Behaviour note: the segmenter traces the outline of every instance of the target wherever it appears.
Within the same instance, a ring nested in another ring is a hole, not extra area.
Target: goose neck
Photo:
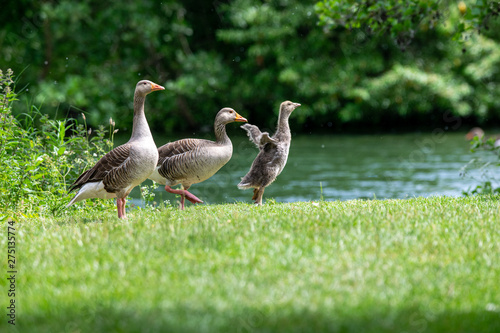
[[[219,122],[215,122],[214,127],[216,142],[220,144],[231,144],[231,142],[227,134],[226,129],[226,124],[224,123]]]
[[[280,138],[285,139],[291,137],[289,124],[288,119],[289,119],[289,115],[284,113],[280,111],[279,115],[278,124],[276,132],[276,136]]]
[[[141,95],[136,93],[134,96],[134,111],[133,126],[132,131],[131,140],[137,140],[149,137],[153,137],[152,136],[150,129],[146,119],[144,110],[145,98],[146,96]]]

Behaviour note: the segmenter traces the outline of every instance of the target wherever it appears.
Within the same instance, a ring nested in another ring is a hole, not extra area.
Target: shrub
[[[0,214],[31,216],[49,212],[53,214],[59,214],[69,200],[60,200],[67,197],[67,187],[77,178],[80,173],[95,163],[100,156],[113,147],[114,123],[110,118],[109,130],[105,129],[102,125],[95,131],[87,127],[85,115],[82,113],[83,123],[79,123],[77,119],[68,118],[63,120],[49,119],[48,115],[41,113],[39,107],[33,105],[29,106],[28,111],[17,117],[12,116],[12,105],[17,99],[18,95],[15,91],[14,73],[10,69],[3,73],[0,69],[0,171]],[[112,203],[102,201],[101,205],[108,205]]]
[[[465,196],[476,195],[487,195],[500,193],[500,184],[499,180],[495,175],[497,174],[500,163],[500,146],[495,142],[496,138],[486,138],[476,136],[471,141],[471,152],[476,154],[483,153],[476,158],[474,158],[462,168],[461,173],[462,177],[469,177],[478,180],[479,184],[474,187],[462,192]]]

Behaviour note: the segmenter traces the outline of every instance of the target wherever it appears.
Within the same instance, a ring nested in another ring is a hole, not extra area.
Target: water
[[[264,200],[272,198],[279,202],[330,200],[345,200],[361,198],[402,198],[438,195],[461,196],[463,191],[478,185],[478,180],[460,176],[461,170],[477,154],[471,154],[463,133],[438,133],[432,134],[374,135],[295,136],[292,141],[288,162],[282,174],[265,190]],[[236,186],[249,169],[258,151],[248,140],[244,134],[231,131],[230,135],[233,142],[233,158],[213,177],[202,183],[193,185],[189,191],[207,203],[251,202],[252,190],[239,190]],[[155,201],[169,200],[173,202],[180,200],[158,185]],[[132,194],[135,204],[141,204],[139,190],[135,189]]]

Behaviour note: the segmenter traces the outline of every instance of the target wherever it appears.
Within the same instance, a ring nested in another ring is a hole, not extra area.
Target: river
[[[433,133],[424,133],[377,135],[333,135],[329,136],[307,135],[295,136],[292,141],[288,162],[282,174],[265,191],[263,200],[272,199],[281,202],[331,200],[403,198],[438,195],[461,196],[463,191],[473,188],[479,184],[482,173],[477,171],[464,177],[460,175],[462,168],[473,158],[489,159],[494,162],[499,160],[492,153],[472,154],[463,133],[451,133],[439,131]],[[251,202],[252,190],[239,190],[236,186],[249,169],[258,151],[248,140],[245,134],[231,130],[233,145],[233,157],[216,175],[202,183],[193,185],[189,191],[207,203]],[[159,186],[155,191],[155,202],[169,200],[173,203],[179,199]],[[131,195],[135,204],[141,205],[140,193],[137,187]]]

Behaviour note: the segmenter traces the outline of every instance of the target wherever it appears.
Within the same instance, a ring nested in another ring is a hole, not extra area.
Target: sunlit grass
[[[132,210],[127,221],[118,220],[113,212],[70,215],[54,219],[42,218],[17,222],[19,264],[17,329],[21,332],[277,332],[321,331],[344,332],[500,332],[500,252],[499,197],[479,197],[457,198],[435,197],[403,200],[348,201],[280,204],[272,202],[262,207],[240,204],[190,206],[183,212],[169,206],[162,209]],[[8,325],[4,318],[0,324],[2,330]],[[6,238],[2,237],[0,242],[5,249]]]

